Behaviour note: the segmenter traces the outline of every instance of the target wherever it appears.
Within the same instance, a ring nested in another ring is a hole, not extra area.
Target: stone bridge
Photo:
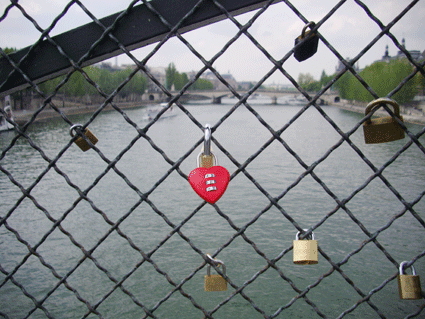
[[[222,97],[233,97],[232,93],[228,91],[214,91],[197,91],[182,95],[187,101],[194,100],[202,100],[211,99],[211,104],[221,104]],[[284,96],[291,97],[295,97],[301,95],[298,91],[292,90],[278,91],[258,90],[253,94],[257,94],[270,97],[272,101],[272,104],[277,104],[277,99]],[[319,104],[326,104],[334,102],[335,98],[338,96],[337,92],[328,92],[323,94],[319,100]],[[242,91],[237,91],[241,96],[247,93],[246,89],[245,91],[241,90]],[[312,96],[316,95],[314,92],[308,93]],[[303,101],[305,101],[304,97],[302,97]]]

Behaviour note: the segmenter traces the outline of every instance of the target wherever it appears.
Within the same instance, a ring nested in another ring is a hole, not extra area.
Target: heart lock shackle
[[[293,263],[302,265],[309,264],[318,264],[318,249],[317,242],[314,238],[314,233],[312,232],[310,236],[306,236],[312,239],[306,239],[300,240],[299,238],[300,232],[297,232],[295,240],[293,242]],[[302,231],[306,231],[309,229],[305,229]]]
[[[414,300],[422,298],[420,278],[416,273],[415,269],[412,264],[410,267],[412,270],[412,275],[405,274],[404,270],[404,266],[409,262],[403,261],[400,265],[399,270],[399,274],[397,277],[399,292],[400,299],[409,300]]]
[[[80,136],[75,140],[75,144],[84,152],[90,149],[92,147],[87,142],[82,136],[83,133],[89,140],[94,146],[98,141],[97,137],[89,130],[86,128],[83,132],[83,126],[80,124],[76,124],[72,126],[71,125],[70,132],[71,137],[74,137],[74,131]]]
[[[295,39],[295,45],[301,42],[303,42],[301,45],[294,49],[294,56],[297,61],[301,62],[309,58],[314,55],[317,51],[319,38],[316,32],[308,31],[306,33],[306,30],[309,26],[312,30],[315,26],[315,23],[311,21],[305,25],[300,36]]]
[[[223,271],[222,271],[225,276],[226,274],[226,268],[223,261],[213,258],[208,254],[206,254],[207,259],[208,258],[210,262],[207,267],[207,275],[205,275],[204,279],[204,283],[205,291],[209,292],[214,291],[226,291],[227,289],[227,282],[225,278],[218,274],[215,274],[211,275],[210,273],[211,265],[210,263],[214,264],[217,267],[222,266]]]
[[[211,128],[210,124],[206,124],[205,129],[204,147],[198,155],[197,158],[197,167],[202,167],[209,168],[218,165],[218,161],[216,157],[211,151]]]
[[[390,116],[373,119],[369,119],[363,123],[363,127],[365,142],[367,144],[382,143],[389,142],[402,139],[405,137],[405,133],[403,129],[394,117]],[[380,98],[373,101],[368,104],[365,110],[365,116],[366,116],[375,109],[379,108],[380,106],[390,104],[394,109],[394,114],[397,118],[403,122],[403,118],[400,113],[399,105],[395,101],[388,98]]]
[[[197,155],[197,168],[191,171],[188,178],[190,184],[193,189],[201,198],[210,203],[213,204],[224,194],[230,180],[230,175],[226,168],[218,165],[218,161],[215,155],[211,151],[211,126],[206,123],[205,131],[204,146],[202,151]]]

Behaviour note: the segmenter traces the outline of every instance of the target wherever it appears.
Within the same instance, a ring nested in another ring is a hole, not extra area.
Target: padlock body
[[[363,125],[365,143],[368,144],[382,143],[394,141],[402,139],[405,137],[405,133],[403,129],[393,117],[389,116],[375,119],[371,119],[370,122],[365,122]],[[401,122],[404,119],[400,116]]]
[[[199,160],[199,167],[210,168],[214,166],[214,157],[211,153],[211,155],[207,155],[201,154]]]
[[[309,58],[315,54],[317,52],[318,46],[319,37],[314,33],[309,32],[311,31],[307,31],[303,39],[301,36],[300,36],[295,39],[295,44],[296,46],[299,42],[304,41],[304,43],[294,50],[294,57],[300,62],[305,60]]]
[[[398,275],[397,277],[398,281],[399,293],[400,299],[406,299],[413,300],[420,299],[422,298],[421,293],[421,288],[420,279],[418,275]]]
[[[75,144],[79,146],[81,150],[85,152],[91,148],[84,138],[80,137],[79,137],[75,140]],[[98,140],[96,137],[90,130],[86,129],[84,134],[90,141],[94,146],[98,141]]]
[[[296,264],[318,264],[318,255],[317,240],[293,240],[293,262]]]
[[[205,275],[205,291],[211,292],[212,291],[226,291],[227,289],[227,281],[221,276],[217,274],[212,274],[214,275]]]

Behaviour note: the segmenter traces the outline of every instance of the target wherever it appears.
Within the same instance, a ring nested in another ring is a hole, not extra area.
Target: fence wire
[[[299,46],[295,46],[278,61],[250,34],[249,29],[260,16],[274,5],[286,5],[305,23],[310,22],[289,0],[276,4],[272,0],[266,1],[244,25],[237,21],[219,0],[199,0],[178,24],[171,24],[155,7],[155,1],[132,1],[110,26],[106,26],[88,10],[81,1],[75,0],[69,2],[49,26],[45,30],[27,13],[21,4],[14,0],[8,5],[0,18],[0,23],[7,19],[12,9],[18,9],[34,26],[40,33],[40,38],[20,61],[14,61],[0,48],[0,55],[19,73],[24,77],[30,87],[43,99],[43,103],[24,126],[19,126],[12,120],[17,134],[2,151],[0,157],[0,172],[21,191],[21,196],[8,211],[0,212],[0,226],[15,236],[17,241],[26,247],[27,251],[24,257],[12,270],[6,270],[2,265],[5,261],[0,260],[0,270],[3,275],[0,284],[0,294],[7,292],[5,287],[11,283],[33,302],[33,307],[26,309],[26,319],[43,313],[46,318],[55,318],[45,301],[64,286],[87,308],[81,318],[106,317],[99,308],[119,289],[124,298],[128,298],[143,311],[143,318],[158,318],[157,311],[163,304],[178,294],[203,313],[204,318],[218,318],[220,309],[227,308],[236,297],[242,297],[260,317],[273,318],[285,316],[285,311],[302,299],[318,317],[327,318],[325,304],[316,304],[309,296],[309,292],[317,287],[328,277],[337,272],[356,294],[357,301],[339,314],[338,318],[347,317],[363,304],[369,306],[377,317],[386,318],[384,311],[371,299],[397,278],[399,262],[379,240],[379,235],[389,228],[402,216],[409,214],[425,229],[425,222],[414,206],[425,197],[425,189],[412,201],[406,200],[384,175],[384,171],[411,147],[416,147],[425,155],[425,148],[419,139],[425,134],[425,127],[419,133],[411,133],[404,123],[398,121],[409,138],[402,148],[380,167],[376,166],[350,138],[372,115],[365,116],[350,131],[344,132],[317,102],[346,72],[353,74],[368,92],[375,98],[380,97],[361,76],[354,66],[382,37],[388,37],[414,67],[414,71],[400,83],[387,97],[391,97],[402,89],[404,85],[418,73],[425,77],[424,63],[417,62],[389,30],[420,1],[412,1],[387,25],[381,22],[364,3],[358,0],[354,1],[382,31],[352,59],[347,61],[320,32],[320,28],[348,1],[340,0],[314,27],[322,43],[333,53],[344,66],[320,91],[313,95],[303,89],[285,69],[285,63]],[[238,100],[212,127],[213,133],[243,105],[272,136],[257,150],[241,164],[213,135],[212,142],[237,168],[231,173],[230,182],[240,175],[245,176],[269,202],[250,220],[240,227],[217,203],[213,205],[215,211],[233,230],[232,236],[213,253],[212,257],[218,256],[234,242],[240,239],[246,242],[266,264],[241,285],[213,264],[213,268],[226,279],[233,290],[212,309],[207,309],[201,305],[197,296],[188,292],[185,285],[199,273],[204,272],[209,260],[191,237],[182,232],[182,228],[198,214],[207,203],[202,201],[182,222],[176,223],[156,206],[149,196],[175,172],[185,181],[189,178],[179,167],[203,144],[203,136],[179,158],[174,161],[147,133],[174,104],[184,113],[188,120],[203,132],[203,125],[180,100],[206,71],[212,72]],[[92,148],[107,166],[87,188],[80,188],[57,164],[78,137],[72,138],[54,157],[50,157],[30,136],[27,132],[34,124],[42,111],[52,107],[69,126],[76,124],[53,102],[54,98],[75,72],[79,72],[103,99],[102,105],[82,124],[85,129],[110,105],[138,133],[113,160],[107,157],[101,149],[86,139]],[[330,269],[306,287],[298,287],[278,263],[293,250],[292,244],[273,258],[268,257],[248,234],[247,230],[271,209],[275,209],[305,237],[317,229],[341,210],[355,223],[367,239],[340,261],[333,260],[319,244],[319,254],[329,263]],[[250,89],[243,95],[225,79],[213,65],[243,34],[271,62],[272,68]],[[280,72],[308,101],[287,123],[277,130],[273,129],[248,101],[275,72]],[[185,38],[179,31],[185,21],[195,15],[199,8],[212,4],[239,29],[234,36],[209,60],[203,57]],[[307,164],[281,136],[308,110],[314,108],[337,133],[340,139],[311,165]],[[177,38],[203,65],[192,79],[177,93],[171,92],[154,76],[147,66],[148,61],[173,37]],[[326,160],[343,144],[348,145],[374,173],[346,198],[339,197],[315,172],[316,167]],[[140,3],[146,6],[170,32],[140,61],[131,51],[118,40],[114,34],[115,26],[121,21]],[[142,128],[126,114],[114,100],[122,89],[141,70],[169,99],[167,106]],[[304,170],[295,181],[275,197],[246,170],[274,142],[279,143]],[[125,55],[133,61],[136,67],[122,83],[110,94],[106,93],[83,68],[85,62],[105,38],[113,40]],[[49,34],[56,25],[74,5],[80,7],[103,32],[79,61],[74,61]],[[347,206],[349,202],[375,180],[380,180],[401,203],[402,209],[383,226],[372,233]],[[334,202],[334,208],[305,232],[299,220],[284,209],[279,201],[307,177],[311,177]],[[21,64],[32,51],[45,39],[73,66],[50,95],[46,95],[40,88],[21,68]],[[141,140],[145,140],[169,165],[168,170],[146,191],[140,190],[116,165]],[[394,267],[394,273],[368,292],[361,288],[342,268],[368,245],[374,245]],[[90,197],[90,193],[110,171],[115,172],[129,188],[136,193],[139,200],[122,216],[114,222]],[[204,260],[181,281],[175,281],[152,256],[173,236],[179,236]],[[147,204],[158,217],[168,226],[167,234],[152,250],[144,250],[120,227],[142,204]],[[295,297],[271,312],[258,305],[250,295],[247,288],[271,268],[295,291]],[[86,202],[108,225],[108,230],[89,250],[62,224],[81,202]],[[52,170],[60,175],[65,183],[80,195],[58,219],[31,193]],[[19,139],[24,139],[47,164],[45,168],[29,186],[24,186],[1,162],[12,149],[18,146]],[[140,256],[140,260],[123,277],[118,277],[94,256],[95,250],[114,234],[118,234]],[[131,277],[146,264],[150,265],[173,287],[151,307],[124,285]],[[34,205],[53,224],[37,243],[31,245],[8,221],[25,200],[30,200]],[[64,273],[48,263],[38,250],[57,229],[82,253],[82,257]],[[69,280],[88,259],[105,275],[111,283],[106,293],[94,303],[89,301]],[[37,298],[15,277],[34,256],[57,280],[42,298]],[[417,317],[423,314],[424,302],[406,317]],[[412,265],[425,256],[424,250],[418,254],[410,257],[408,265]],[[14,319],[15,315],[0,309],[0,316]],[[0,86],[6,83],[7,79],[1,79]],[[386,108],[387,112],[394,115],[390,109]]]

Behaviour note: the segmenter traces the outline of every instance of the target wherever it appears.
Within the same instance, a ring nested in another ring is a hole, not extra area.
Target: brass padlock
[[[90,141],[94,146],[98,141],[96,137],[90,130],[86,129],[85,129],[83,133],[82,128],[83,126],[80,124],[74,124],[70,129],[70,133],[71,137],[74,137],[74,130],[76,131],[78,135],[84,134]],[[81,136],[80,136],[75,140],[75,144],[79,146],[81,150],[85,152],[86,151],[90,149],[91,147],[87,141]]]
[[[317,242],[314,238],[314,233],[312,232],[308,237],[312,239],[307,239],[299,240],[299,236],[300,232],[297,232],[295,240],[293,242],[293,262],[296,264],[302,264],[300,265],[309,264],[318,264],[318,249]],[[308,231],[305,228],[304,231]]]
[[[208,263],[207,270],[207,274],[204,278],[204,281],[205,291],[209,292],[214,291],[227,291],[227,282],[225,278],[218,274],[215,274],[211,275],[210,272],[211,265],[209,264]],[[226,275],[226,269],[224,263],[220,260],[212,258],[209,254],[206,254],[207,258],[209,258],[211,263],[213,263],[218,267],[221,265],[223,269],[223,274]]]
[[[405,133],[403,129],[394,117],[389,116],[375,119],[370,119],[364,122],[363,126],[365,142],[366,144],[381,143],[389,142],[405,138]],[[386,98],[380,98],[369,103],[365,110],[365,115],[367,115],[375,109],[379,107],[384,104],[389,104],[393,106],[394,110],[394,115],[403,122],[403,118],[400,114],[399,105],[393,100]]]
[[[305,60],[309,58],[314,55],[317,51],[319,38],[316,32],[312,32],[311,30],[306,32],[306,30],[309,26],[312,30],[315,26],[315,22],[310,22],[305,25],[300,36],[295,39],[295,45],[301,42],[303,42],[299,47],[295,48],[294,53],[294,57],[300,62]]]
[[[399,292],[400,299],[414,300],[423,298],[422,297],[420,279],[416,273],[415,268],[411,264],[412,271],[412,275],[404,274],[404,266],[409,262],[403,261],[400,265],[399,271],[399,275],[397,276]]]

